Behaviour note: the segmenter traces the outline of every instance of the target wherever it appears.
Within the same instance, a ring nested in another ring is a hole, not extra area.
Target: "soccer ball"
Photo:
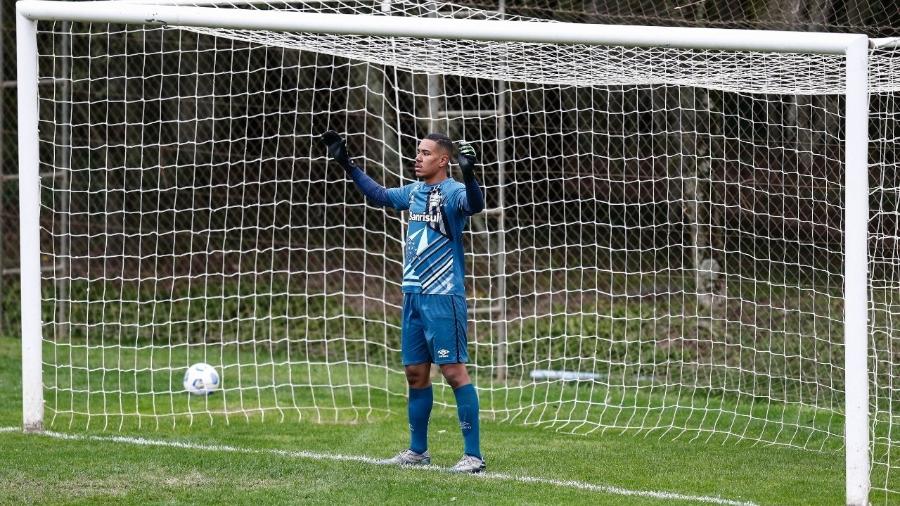
[[[219,376],[215,368],[208,364],[204,363],[195,363],[189,367],[185,373],[183,380],[183,385],[186,391],[194,395],[208,395],[217,390],[220,381]]]

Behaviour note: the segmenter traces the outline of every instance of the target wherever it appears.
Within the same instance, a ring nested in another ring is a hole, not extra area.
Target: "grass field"
[[[80,427],[64,434],[27,435],[9,428],[0,433],[0,484],[0,503],[115,503],[119,504],[216,502],[270,504],[293,503],[362,503],[559,504],[695,504],[699,503],[834,504],[843,502],[843,453],[838,450],[815,452],[726,440],[697,441],[652,433],[594,432],[585,436],[560,433],[552,427],[524,427],[517,423],[483,421],[483,447],[490,469],[484,477],[454,476],[442,471],[459,457],[461,445],[453,409],[436,409],[433,415],[430,444],[435,466],[428,469],[397,469],[375,465],[370,459],[388,456],[406,444],[405,416],[400,403],[391,412],[368,421],[320,423],[288,417],[284,420],[232,417],[229,423],[199,419],[193,423],[138,430],[128,425],[122,430],[85,430]],[[21,424],[19,341],[5,338],[0,343],[0,421],[0,427],[17,427]]]

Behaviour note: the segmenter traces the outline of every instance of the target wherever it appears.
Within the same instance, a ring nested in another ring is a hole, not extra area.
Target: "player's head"
[[[446,135],[439,133],[430,133],[421,140],[418,147],[415,162],[415,173],[417,177],[427,180],[441,173],[446,174],[449,169],[450,162],[454,148],[451,139]]]

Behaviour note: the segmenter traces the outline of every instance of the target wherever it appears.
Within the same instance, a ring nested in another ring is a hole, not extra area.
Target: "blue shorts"
[[[468,362],[467,343],[467,308],[464,295],[404,293],[401,339],[402,362],[404,366],[428,363],[443,364],[464,363]]]

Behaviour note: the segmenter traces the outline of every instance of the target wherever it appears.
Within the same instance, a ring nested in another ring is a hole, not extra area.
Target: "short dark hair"
[[[446,150],[449,155],[452,159],[454,155],[454,145],[450,137],[442,133],[434,132],[428,134],[423,138],[425,139],[434,141],[437,145]]]

